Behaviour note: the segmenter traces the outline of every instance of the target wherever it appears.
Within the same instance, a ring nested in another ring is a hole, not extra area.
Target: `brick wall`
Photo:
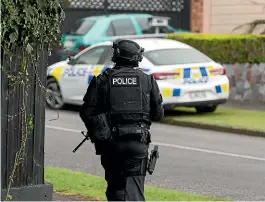
[[[191,31],[194,32],[203,32],[203,0],[191,0]]]

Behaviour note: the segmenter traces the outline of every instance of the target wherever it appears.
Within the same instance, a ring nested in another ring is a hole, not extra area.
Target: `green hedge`
[[[241,35],[235,34],[231,35],[225,34],[204,34],[198,33],[200,34],[194,33],[175,33],[173,34],[169,34],[168,37],[170,39],[176,40],[187,44],[199,50],[215,61],[221,63],[231,64],[234,63],[265,63],[265,35]]]

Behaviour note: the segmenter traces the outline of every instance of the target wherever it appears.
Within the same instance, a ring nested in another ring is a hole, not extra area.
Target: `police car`
[[[229,81],[224,67],[194,48],[181,42],[163,38],[142,38],[138,39],[132,39],[145,49],[144,57],[139,66],[143,71],[154,76],[157,82],[164,100],[163,102],[165,109],[172,109],[176,106],[196,107],[197,112],[214,112],[219,104],[225,103],[229,96]],[[56,109],[60,109],[66,104],[82,105],[82,99],[93,76],[97,76],[108,68],[112,68],[113,64],[111,60],[111,52],[112,42],[108,41],[95,44],[85,49],[78,54],[64,61],[59,62],[48,67],[47,72],[47,105],[51,108]],[[116,80],[119,82],[134,82],[133,80],[123,81]]]

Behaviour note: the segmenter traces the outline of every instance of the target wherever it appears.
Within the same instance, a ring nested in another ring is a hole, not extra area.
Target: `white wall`
[[[232,29],[239,25],[260,19],[265,19],[265,0],[204,0],[204,9],[203,13],[204,19],[203,28],[203,32],[210,33],[231,33]]]

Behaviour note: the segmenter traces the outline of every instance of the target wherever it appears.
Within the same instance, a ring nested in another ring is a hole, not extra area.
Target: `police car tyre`
[[[213,112],[217,109],[217,105],[212,105],[214,106],[199,106],[195,107],[197,113],[202,113]]]
[[[174,111],[175,105],[170,104],[167,104],[163,105],[163,107],[165,112],[169,112]]]
[[[60,88],[57,82],[54,78],[48,78],[46,84],[46,103],[49,108],[54,109],[60,109],[64,108],[65,104],[64,104],[62,95],[60,89]]]

